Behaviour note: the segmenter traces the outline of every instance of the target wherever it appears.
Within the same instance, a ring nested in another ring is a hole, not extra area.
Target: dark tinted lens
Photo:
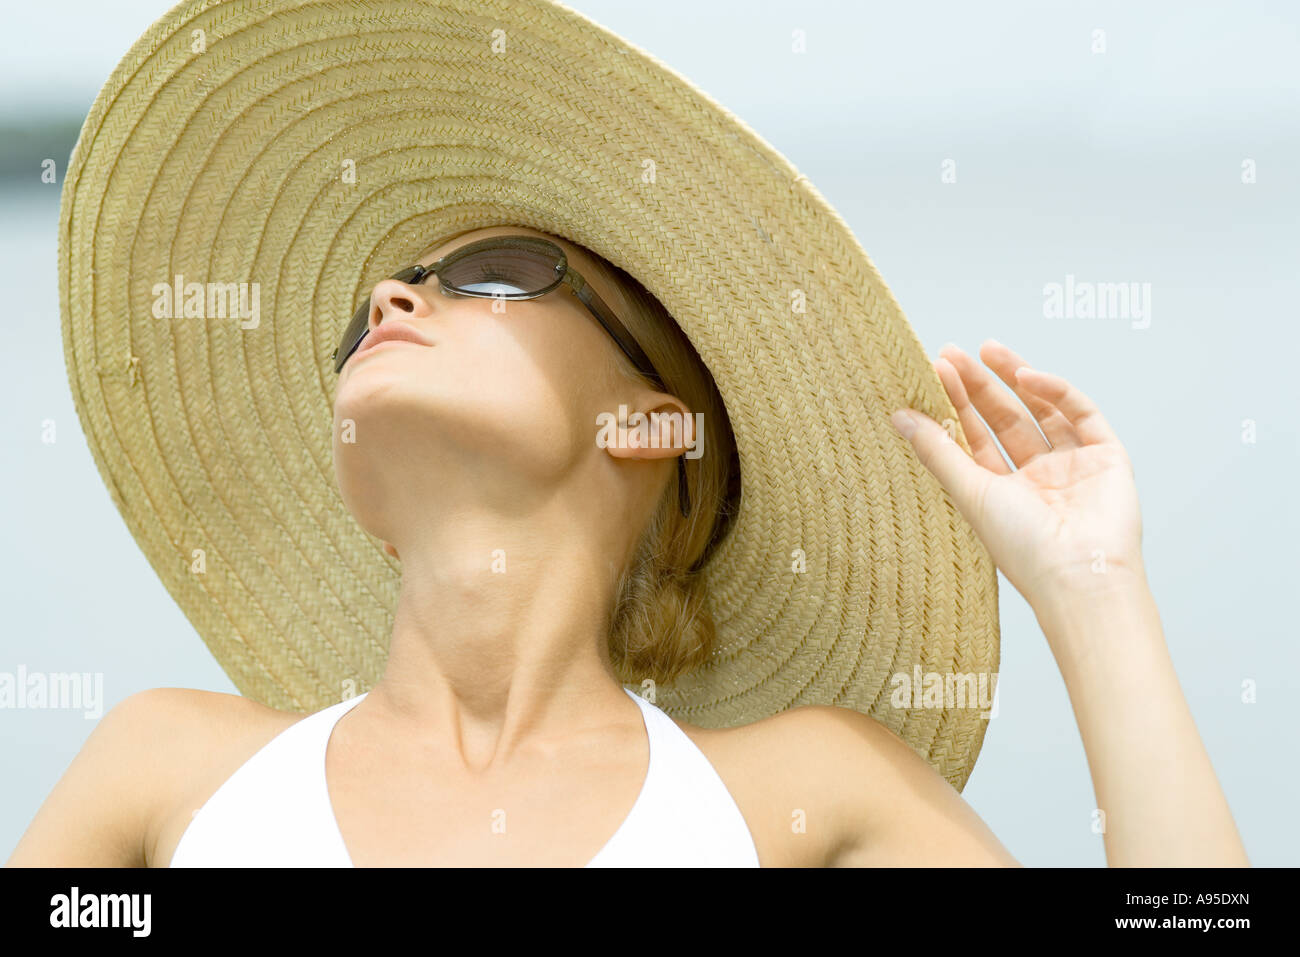
[[[500,294],[505,298],[522,298],[536,296],[552,289],[562,279],[563,255],[554,245],[539,240],[536,244],[513,240],[510,245],[489,239],[473,244],[448,256],[438,273],[437,282],[456,292],[486,297]]]
[[[436,281],[450,291],[481,297],[501,296],[508,299],[530,298],[543,294],[556,286],[563,277],[565,262],[563,251],[551,242],[533,237],[494,237],[469,244],[444,257]],[[335,357],[335,372],[339,373],[348,358],[368,332],[370,301],[369,296],[359,307],[345,330]],[[404,282],[411,282],[422,271],[422,267],[412,266],[391,277]]]
[[[367,297],[367,301],[360,306],[345,330],[335,357],[335,373],[339,372],[358,344],[361,337],[367,332],[370,303]]]

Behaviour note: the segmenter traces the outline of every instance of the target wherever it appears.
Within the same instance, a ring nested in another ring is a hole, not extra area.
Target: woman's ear
[[[626,419],[620,421],[615,432],[615,441],[604,444],[607,451],[616,458],[642,459],[671,458],[681,455],[698,441],[696,433],[696,418],[682,401],[666,393],[651,393],[645,401],[629,408]]]

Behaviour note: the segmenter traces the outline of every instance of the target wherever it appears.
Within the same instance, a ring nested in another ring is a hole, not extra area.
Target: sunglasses
[[[633,337],[589,284],[568,264],[566,255],[558,245],[539,237],[505,236],[484,239],[462,246],[427,267],[416,263],[389,278],[412,285],[423,285],[430,276],[436,276],[439,290],[448,297],[517,300],[537,299],[567,284],[636,368],[661,391],[667,391],[660,375]],[[372,304],[369,296],[356,310],[331,358],[337,375],[368,334]],[[683,456],[677,456],[679,504],[682,516],[690,516],[690,503]]]

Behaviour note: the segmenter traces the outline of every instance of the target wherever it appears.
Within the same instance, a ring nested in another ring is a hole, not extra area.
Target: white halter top
[[[282,731],[237,769],[194,815],[173,854],[170,867],[353,867],[333,811],[326,784],[325,757],[327,743],[337,721],[365,697],[364,693],[307,716]],[[649,742],[649,766],[642,788],[629,814],[586,867],[759,867],[756,847],[743,816],[715,769],[693,741],[658,706],[623,688],[640,706]]]

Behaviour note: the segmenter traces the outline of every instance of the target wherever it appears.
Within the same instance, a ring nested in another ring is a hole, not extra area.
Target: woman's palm
[[[946,347],[935,366],[957,411],[972,451],[968,456],[936,422],[914,412],[920,425],[910,438],[920,458],[939,479],[1005,576],[1033,605],[1049,589],[1065,584],[1081,587],[1104,584],[1103,576],[1118,569],[1140,571],[1141,523],[1136,489],[1129,457],[1093,403],[1062,378],[1032,370],[1012,351],[990,340],[981,355],[1028,407],[1028,412],[980,366],[955,347]],[[993,439],[994,432],[1014,464],[1009,466]]]

